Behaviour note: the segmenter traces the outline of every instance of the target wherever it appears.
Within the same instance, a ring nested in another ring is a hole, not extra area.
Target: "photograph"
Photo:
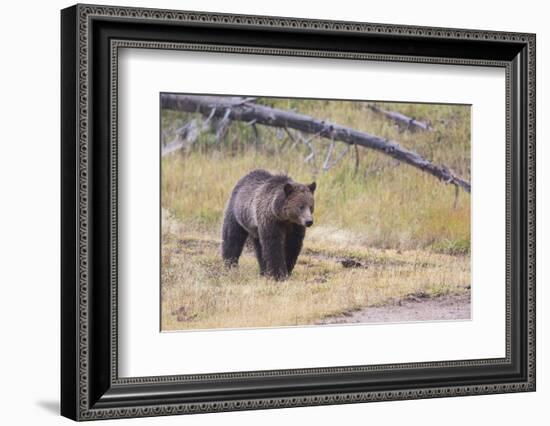
[[[159,96],[160,126],[159,136],[161,233],[160,238],[160,331],[173,331],[415,322],[422,321],[462,321],[471,319],[471,268],[470,251],[471,229],[471,105],[397,101],[265,97],[247,94],[198,94],[161,92]]]

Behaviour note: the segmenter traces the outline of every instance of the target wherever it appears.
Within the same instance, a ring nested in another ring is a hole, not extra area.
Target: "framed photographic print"
[[[61,413],[74,420],[134,417],[528,391],[535,391],[535,35],[531,34],[86,5],[77,5],[61,11],[62,96],[62,342]]]

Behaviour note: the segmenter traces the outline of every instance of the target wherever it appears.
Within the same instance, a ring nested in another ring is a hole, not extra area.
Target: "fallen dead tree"
[[[176,138],[169,143],[163,144],[162,149],[162,154],[163,156],[168,154],[185,148],[193,144],[197,139],[202,129],[200,129],[197,123],[197,120],[191,120],[190,122],[180,128],[176,130]]]
[[[367,104],[368,108],[377,113],[382,115],[398,124],[399,128],[406,130],[410,130],[414,131],[418,130],[427,131],[432,131],[433,129],[429,123],[424,121],[417,120],[398,112],[385,110],[373,104]]]
[[[395,142],[368,133],[321,120],[306,115],[256,104],[254,98],[167,94],[162,94],[161,99],[161,108],[166,109],[190,112],[198,112],[206,117],[245,122],[251,124],[259,124],[286,129],[290,128],[334,141],[339,141],[347,144],[373,149],[419,169],[447,183],[452,184],[463,189],[469,193],[471,188],[470,183],[457,175],[444,165],[435,165],[417,153],[407,149]]]

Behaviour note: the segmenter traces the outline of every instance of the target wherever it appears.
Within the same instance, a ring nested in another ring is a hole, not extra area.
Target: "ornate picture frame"
[[[61,149],[62,234],[61,331],[61,414],[75,420],[86,420],[334,404],[531,391],[535,391],[535,34],[346,22],[88,5],[77,5],[61,11],[62,92]],[[495,358],[349,366],[329,365],[322,368],[289,369],[141,377],[119,377],[118,334],[118,174],[117,127],[118,51],[127,47],[139,49],[184,50],[231,53],[434,64],[471,65],[504,68],[506,75],[506,227],[506,312],[505,357]]]

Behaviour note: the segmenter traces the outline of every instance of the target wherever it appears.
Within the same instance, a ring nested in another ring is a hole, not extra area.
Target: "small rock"
[[[322,284],[327,282],[328,281],[327,277],[323,276],[322,277],[318,277],[311,279],[313,280],[308,280],[307,283],[316,284]]]
[[[196,317],[196,314],[192,315],[189,315],[185,306],[182,306],[172,312],[172,315],[177,315],[177,320],[178,322],[182,322],[189,321]]]
[[[340,262],[344,268],[354,268],[363,267],[364,265],[360,262],[357,261],[353,259],[343,259],[345,260],[341,260]]]

